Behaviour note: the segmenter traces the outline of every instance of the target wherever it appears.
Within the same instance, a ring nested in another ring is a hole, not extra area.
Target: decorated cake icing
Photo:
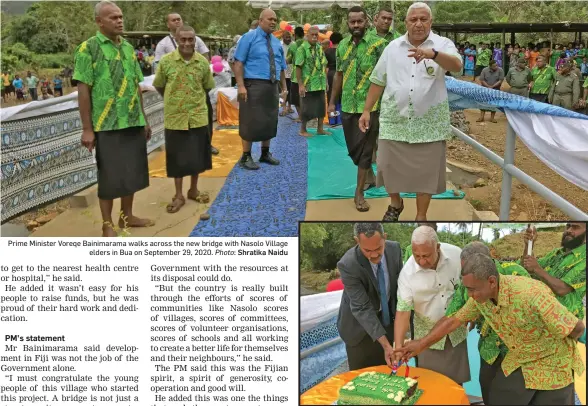
[[[410,377],[392,376],[381,373],[373,372],[364,372],[354,379],[344,385],[339,392],[339,399],[337,403],[340,405],[397,405],[414,404],[422,391],[417,392],[418,384],[416,380]]]

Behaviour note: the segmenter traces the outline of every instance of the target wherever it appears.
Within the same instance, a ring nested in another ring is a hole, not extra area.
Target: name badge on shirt
[[[426,70],[428,74],[432,76],[434,73],[434,68],[429,66]]]

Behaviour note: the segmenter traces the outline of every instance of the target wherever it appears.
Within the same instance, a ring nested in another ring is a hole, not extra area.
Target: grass
[[[495,250],[495,254],[497,258],[520,258],[523,252],[524,246],[523,234],[520,233],[507,235],[491,243],[490,248]],[[538,236],[533,248],[534,257],[541,257],[561,245],[562,232],[552,231],[539,231]]]
[[[301,286],[309,290],[319,293],[326,292],[326,287],[329,282],[334,279],[338,278],[335,273],[335,271],[327,272],[323,271],[319,272],[315,271],[301,271],[300,276],[300,280]]]

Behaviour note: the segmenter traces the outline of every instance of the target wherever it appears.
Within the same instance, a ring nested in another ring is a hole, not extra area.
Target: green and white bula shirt
[[[408,33],[393,41],[387,46],[370,77],[370,81],[377,85],[386,87],[381,100],[380,117],[380,139],[411,143],[426,143],[446,140],[451,136],[450,115],[445,78],[446,71],[433,60],[426,59],[417,64],[415,59],[409,56],[409,49],[416,48],[409,42]],[[428,38],[421,44],[420,48],[433,48],[437,51],[452,55],[461,60],[459,53],[453,42],[447,38],[435,34],[431,32]]]

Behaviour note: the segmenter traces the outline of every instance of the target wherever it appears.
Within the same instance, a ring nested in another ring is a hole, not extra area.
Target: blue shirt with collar
[[[387,300],[391,299],[390,298],[390,283],[385,256],[385,254],[383,254],[381,259],[382,267],[384,274],[385,283],[387,295]],[[373,264],[375,263],[370,262],[371,267],[377,282],[377,276],[378,264]]]
[[[280,40],[271,33],[267,33],[259,27],[258,28],[243,35],[238,43],[234,56],[235,60],[244,64],[244,79],[253,79],[270,80],[270,65],[269,52],[267,46],[267,37],[270,36],[271,45],[273,50],[276,69],[276,81],[280,81],[280,72],[287,69],[286,60]]]

